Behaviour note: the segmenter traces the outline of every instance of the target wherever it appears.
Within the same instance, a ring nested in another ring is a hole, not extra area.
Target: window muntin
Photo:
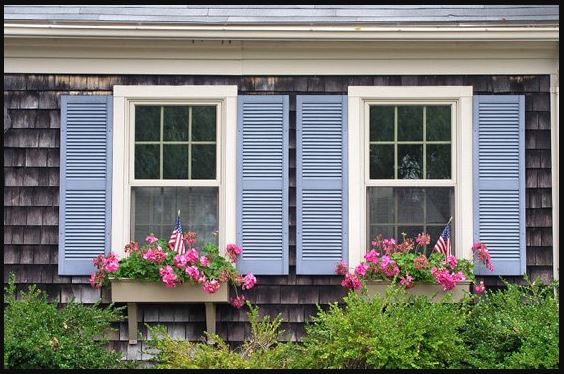
[[[422,101],[397,103],[381,102],[367,102],[368,135],[366,192],[367,220],[367,248],[370,248],[370,242],[380,234],[386,237],[401,238],[403,232],[412,238],[421,232],[428,232],[434,242],[448,221],[453,216],[451,224],[451,239],[454,244],[455,190],[456,186],[454,169],[455,149],[453,142],[455,126],[454,118],[454,104],[446,102],[435,103]]]
[[[406,179],[452,179],[452,146],[451,142],[452,124],[452,105],[369,105],[369,179],[373,180]]]
[[[218,128],[217,105],[135,105],[134,156],[134,178],[144,180],[166,179],[179,180],[215,180],[217,173],[217,134]]]

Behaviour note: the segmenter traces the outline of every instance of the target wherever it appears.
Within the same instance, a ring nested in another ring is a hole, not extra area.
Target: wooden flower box
[[[414,287],[407,289],[407,293],[416,296],[426,296],[434,302],[441,301],[448,293],[452,294],[452,301],[455,302],[462,300],[468,291],[470,292],[471,281],[462,281],[456,284],[454,289],[448,291],[444,291],[442,285],[429,283],[415,283]],[[369,296],[379,295],[383,297],[386,293],[386,290],[390,283],[389,281],[383,281],[375,280],[375,281],[366,281],[367,292]]]
[[[227,303],[229,300],[229,292],[227,284],[223,284],[216,293],[209,294],[204,291],[201,286],[188,283],[184,283],[174,288],[167,288],[164,284],[159,282],[130,279],[110,279],[111,282],[111,298],[113,302],[127,303],[128,309],[128,324],[129,344],[137,344],[137,336],[138,332],[137,319],[137,303],[204,303],[206,314],[206,330],[210,333],[215,333],[216,317],[215,303]]]

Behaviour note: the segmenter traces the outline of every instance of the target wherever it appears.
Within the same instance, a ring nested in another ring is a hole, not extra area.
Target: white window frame
[[[136,186],[183,187],[203,186],[218,187],[219,195],[219,213],[218,222],[220,251],[224,251],[226,243],[236,243],[236,157],[237,119],[237,85],[212,85],[166,86],[148,85],[146,86],[113,86],[113,140],[112,185],[112,219],[111,250],[120,255],[124,256],[124,247],[131,239],[131,188]],[[216,142],[216,180],[134,180],[134,161],[132,154],[134,117],[136,104],[165,105],[200,105],[204,104],[217,105],[218,123]]]
[[[368,220],[366,203],[367,195],[367,187],[375,186],[398,187],[454,187],[455,201],[455,241],[452,248],[458,258],[472,259],[471,249],[473,237],[472,172],[473,153],[472,138],[472,86],[348,86],[348,134],[349,146],[348,153],[349,195],[349,266],[355,266],[362,262],[366,251]],[[370,180],[368,159],[369,149],[369,106],[375,104],[404,105],[452,104],[452,135],[451,139],[452,155],[452,180],[399,180],[395,179],[383,180]]]

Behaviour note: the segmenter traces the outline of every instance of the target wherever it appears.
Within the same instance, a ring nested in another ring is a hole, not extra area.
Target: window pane
[[[135,179],[159,179],[160,175],[160,167],[159,163],[160,157],[160,148],[159,144],[137,144],[135,147]]]
[[[401,241],[401,233],[405,232],[412,237],[421,232],[425,231],[432,235],[432,246],[451,216],[454,216],[454,206],[453,199],[454,189],[450,187],[423,187],[419,188],[403,187],[367,187],[368,211],[368,231],[367,246],[380,233],[387,237],[394,237]],[[454,222],[451,222],[451,235],[454,235]]]
[[[420,223],[424,222],[424,207],[425,191],[420,188],[399,188],[395,190],[398,205],[397,220],[398,223]]]
[[[188,113],[189,109],[185,106],[165,106],[164,109],[163,120],[164,124],[163,133],[163,137],[165,141],[188,141],[188,129],[189,117]]]
[[[216,141],[216,106],[192,106],[192,141]]]
[[[163,179],[188,179],[188,144],[173,145],[169,144],[163,144]]]
[[[201,145],[193,144],[192,147],[192,171],[191,175],[192,179],[216,179],[216,144],[206,145]]]
[[[427,179],[451,179],[451,144],[428,144],[426,149],[427,165]]]
[[[135,106],[135,141],[160,141],[160,106]]]
[[[370,145],[370,179],[394,179],[394,145]]]
[[[398,106],[398,141],[423,141],[423,106]]]
[[[451,137],[451,106],[427,106],[426,111],[426,136],[428,141],[450,141]]]
[[[399,145],[398,147],[398,179],[419,179],[423,178],[423,145]]]
[[[212,187],[132,187],[132,194],[132,240],[137,240],[142,244],[148,233],[152,232],[159,238],[168,239],[174,227],[177,213],[180,209],[184,232],[195,231],[198,235],[197,247],[201,247],[207,242],[217,243],[217,236],[213,234],[218,230],[218,188]]]
[[[395,115],[394,106],[375,106],[370,106],[370,141],[394,141],[394,117]]]

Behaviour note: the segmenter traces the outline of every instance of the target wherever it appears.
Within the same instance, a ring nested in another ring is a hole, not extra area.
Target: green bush
[[[559,307],[558,284],[544,285],[538,281],[522,285],[506,283],[506,290],[495,292],[488,291],[472,309],[463,335],[465,343],[470,350],[469,365],[478,368],[559,368]]]
[[[176,340],[168,335],[164,326],[148,326],[151,336],[147,343],[149,349],[146,353],[152,354],[157,368],[170,369],[174,368],[181,369],[236,369],[271,368],[287,368],[291,361],[288,357],[295,352],[292,343],[279,343],[278,338],[283,331],[278,330],[283,318],[279,315],[272,320],[267,315],[260,320],[258,308],[247,304],[250,308],[249,319],[251,326],[251,338],[238,349],[232,349],[222,338],[215,334],[207,334],[208,342],[192,342],[185,340]]]
[[[48,303],[46,294],[34,285],[29,287],[28,292],[21,292],[21,300],[16,300],[15,278],[12,273],[8,287],[5,290],[4,331],[4,368],[70,368],[74,369],[87,368],[119,368],[125,366],[120,353],[106,350],[108,339],[103,337],[110,329],[110,323],[122,320],[121,310],[109,307],[101,308],[97,305],[90,307],[72,302],[62,309],[58,309],[56,304]]]
[[[400,287],[390,287],[385,298],[379,297],[370,298],[356,293],[349,293],[345,298],[345,308],[339,307],[336,303],[331,305],[328,311],[319,311],[312,324],[307,327],[299,362],[294,363],[295,367],[312,368],[451,368],[458,367],[467,355],[460,333],[465,323],[467,312],[467,305],[462,303],[432,303],[425,297],[410,297]]]

